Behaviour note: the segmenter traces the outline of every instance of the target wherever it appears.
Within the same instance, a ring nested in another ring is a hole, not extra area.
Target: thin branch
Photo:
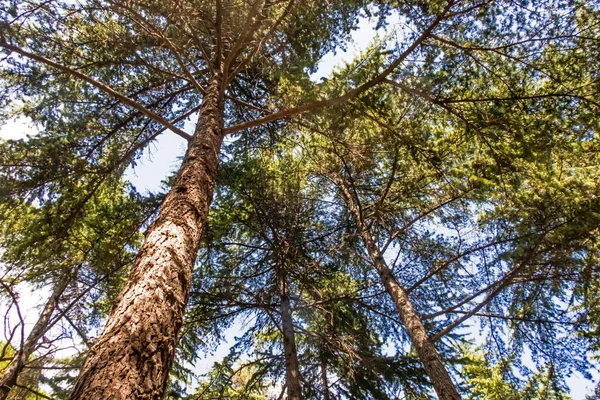
[[[535,255],[537,250],[537,246],[530,249],[520,264],[510,272],[502,278],[497,288],[491,293],[480,303],[471,310],[467,312],[461,317],[457,319],[441,331],[436,334],[432,339],[433,343],[437,341],[468,319],[477,313],[501,293],[506,287],[510,285],[514,276],[528,264]]]
[[[414,218],[392,233],[386,242],[381,251],[383,254],[394,240],[401,234],[414,224],[423,218],[429,215],[451,203],[463,197],[466,193],[462,193],[452,197],[442,202],[435,205],[431,208],[427,210],[422,212]]]
[[[399,158],[399,148],[396,148],[392,165],[392,169],[389,176],[385,187],[377,201],[374,203],[382,206],[387,197],[395,179],[396,174],[398,166]]]
[[[18,384],[14,384],[14,386],[28,391],[35,395],[35,396],[50,400],[55,400],[55,398],[51,397],[50,397],[38,391],[23,385]]]
[[[141,142],[131,148],[117,161],[117,165],[119,165],[133,155],[135,152],[144,147],[150,142],[155,139],[167,129],[165,126]],[[200,110],[201,106],[202,105],[198,105],[180,116],[171,121],[172,124],[179,122]]]
[[[69,324],[76,332],[79,336],[85,345],[86,347],[90,348],[90,344],[86,334],[83,332],[81,328],[77,326],[73,320],[65,313],[63,313],[66,320]],[[57,306],[58,311],[62,312],[61,308]]]
[[[449,104],[472,103],[486,102],[507,101],[530,100],[534,100],[548,98],[560,98],[562,97],[578,99],[589,103],[600,109],[600,103],[581,95],[566,93],[546,93],[548,94],[543,94],[523,96],[497,97],[455,99],[440,99],[436,100],[441,104]]]
[[[517,317],[505,316],[500,314],[488,313],[477,313],[471,314],[474,316],[489,318],[501,319],[503,320],[524,322],[537,323],[541,324],[546,323],[551,324],[580,326],[584,324],[583,322],[571,321],[550,320],[546,319]],[[456,311],[450,311],[447,313],[458,314],[468,314],[468,311],[454,310]]]
[[[406,290],[408,294],[409,293],[416,289],[416,288],[429,279],[433,276],[440,272],[454,262],[458,261],[459,259],[474,253],[496,245],[507,243],[521,239],[523,237],[517,237],[515,238],[505,239],[492,242],[466,250],[445,261],[424,276],[409,288]]]
[[[224,81],[228,81],[229,80],[227,76],[230,67],[235,60],[245,44],[253,37],[257,27],[256,25],[258,21],[253,21],[265,5],[263,0],[254,0],[250,10],[247,16],[241,32],[233,47],[227,56],[223,64],[223,73],[225,74]]]
[[[128,17],[143,30],[149,34],[157,37],[165,43],[172,53],[187,79],[200,93],[205,94],[206,91],[194,76],[184,62],[183,58],[185,57],[188,62],[193,65],[196,70],[199,71],[198,67],[193,62],[189,61],[185,55],[182,55],[170,39],[140,14],[132,8],[127,6],[121,2],[116,2],[113,0],[108,1],[116,7],[120,7],[129,12]]]
[[[216,38],[216,42],[215,57],[214,64],[219,71],[223,73],[221,63],[223,51],[222,24],[223,19],[222,12],[222,0],[216,0],[216,14],[215,18]]]
[[[437,16],[434,20],[408,48],[380,74],[371,80],[339,97],[318,101],[293,108],[274,113],[261,118],[225,128],[224,130],[225,134],[229,134],[248,129],[267,123],[294,116],[325,107],[331,107],[340,105],[385,81],[386,77],[392,73],[417,47],[430,36],[435,28],[445,19],[445,15],[453,3],[451,1],[441,14]]]
[[[284,11],[270,29],[263,37],[254,48],[247,57],[238,64],[234,70],[230,75],[227,84],[234,77],[235,77],[240,70],[249,63],[262,47],[267,38],[272,37],[275,30],[284,20],[287,16],[291,10],[294,4],[295,0],[289,0],[285,10]]]
[[[416,95],[433,104],[437,105],[465,122],[465,123],[470,124],[470,122],[462,115],[450,107],[445,103],[438,100],[430,96],[428,93],[411,88],[399,82],[394,81],[389,79],[385,79],[385,82],[402,90],[410,94]]]
[[[123,103],[130,106],[161,125],[188,141],[192,138],[190,135],[178,128],[162,117],[154,113],[139,103],[104,84],[76,70],[60,64],[40,55],[32,53],[15,46],[9,44],[5,42],[0,42],[0,46],[6,49],[36,61],[43,63],[70,75],[78,78],[86,82],[100,90],[112,96]]]
[[[15,306],[18,317],[20,321],[21,332],[20,347],[17,356],[19,356],[25,340],[24,330],[25,326],[25,322],[23,317],[21,311],[18,301],[18,297],[13,291],[12,287],[6,284],[4,280],[0,279],[0,285],[4,287],[4,288],[12,299],[13,303]],[[16,330],[16,325],[15,328]],[[11,337],[12,339],[12,334]]]

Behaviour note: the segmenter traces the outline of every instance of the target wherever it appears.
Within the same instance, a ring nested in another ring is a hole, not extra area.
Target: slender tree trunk
[[[440,400],[457,400],[461,398],[456,388],[443,364],[439,355],[425,329],[419,316],[414,309],[404,288],[400,286],[385,262],[381,254],[369,250],[374,265],[383,283],[386,290],[392,298],[403,322],[406,327],[418,354]]]
[[[350,211],[374,266],[386,290],[391,297],[404,324],[420,359],[424,366],[426,372],[429,377],[440,400],[457,400],[461,398],[445,367],[442,362],[433,342],[428,335],[420,317],[415,310],[404,288],[398,283],[384,259],[370,232],[363,222],[360,212],[350,192],[343,182],[339,180],[341,187],[342,194],[346,201]]]
[[[323,400],[331,400],[329,389],[329,383],[327,373],[327,361],[325,356],[321,354],[321,378],[323,389]]]
[[[171,365],[173,361],[177,336],[180,330],[191,285],[193,268],[212,198],[220,148],[223,140],[223,105],[219,95],[222,83],[220,74],[215,74],[211,79],[204,97],[197,126],[173,186],[164,200],[156,219],[147,230],[145,240],[134,263],[127,282],[112,310],[102,334],[93,345],[70,397],[71,400],[162,399]]]
[[[331,400],[331,396],[329,388],[329,381],[327,373],[327,367],[328,353],[326,350],[327,340],[323,340],[321,345],[322,347],[320,351],[321,369],[321,380],[323,388],[323,400]],[[327,326],[325,330],[325,334],[328,338],[332,336],[334,331],[334,317],[332,312],[324,310],[324,319],[326,322]],[[323,302],[324,298],[320,296],[320,300]]]
[[[59,300],[61,296],[71,281],[69,277],[65,276],[56,284],[37,321],[34,325],[31,331],[16,354],[0,380],[0,399],[3,400],[7,398],[12,388],[17,382],[19,376],[26,364],[29,358],[35,350],[38,342],[42,337],[51,327],[50,322],[51,318],[58,306]]]
[[[302,400],[300,380],[300,372],[296,346],[291,307],[289,297],[287,281],[285,273],[282,268],[278,268],[277,273],[279,282],[280,300],[281,304],[280,308],[281,312],[283,340],[286,371],[287,395],[287,400]]]

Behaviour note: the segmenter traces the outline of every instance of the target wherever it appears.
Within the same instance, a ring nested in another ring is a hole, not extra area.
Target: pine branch
[[[261,118],[225,128],[224,130],[225,134],[231,134],[243,130],[248,129],[268,123],[298,115],[311,111],[327,107],[332,107],[341,105],[385,81],[386,78],[419,46],[428,38],[432,35],[433,30],[445,19],[446,14],[453,3],[450,3],[443,12],[434,19],[434,20],[408,48],[398,57],[380,74],[369,81],[339,97],[318,101],[293,108],[274,113]]]
[[[154,113],[139,103],[110,87],[76,70],[60,64],[40,55],[32,53],[15,46],[9,44],[5,42],[0,42],[0,46],[27,58],[40,62],[84,81],[125,104],[135,109],[154,121],[162,125],[188,141],[191,139],[191,135],[178,128],[162,117]]]

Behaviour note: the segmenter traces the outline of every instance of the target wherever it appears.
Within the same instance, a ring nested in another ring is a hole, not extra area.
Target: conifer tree
[[[132,259],[131,251],[139,240],[139,229],[148,213],[140,199],[135,193],[127,193],[127,187],[119,182],[110,182],[102,185],[77,214],[65,221],[65,203],[77,200],[66,193],[54,193],[57,199],[49,200],[42,206],[29,205],[19,200],[3,199],[0,208],[3,219],[1,224],[3,253],[0,258],[3,268],[2,284],[4,295],[10,297],[11,307],[15,307],[20,317],[23,313],[18,295],[19,282],[37,286],[50,286],[49,295],[35,323],[24,338],[24,320],[19,320],[13,329],[20,327],[20,334],[13,339],[21,344],[15,346],[15,355],[2,374],[0,398],[6,398],[17,383],[21,373],[32,365],[37,368],[45,362],[52,362],[52,349],[44,354],[42,347],[48,348],[61,338],[54,338],[50,331],[52,327],[64,320],[86,341],[84,331],[92,326],[95,313],[91,310],[86,311],[88,324],[81,326],[73,320],[80,320],[76,311],[103,291],[114,292]],[[11,179],[8,183],[19,187],[18,179]],[[112,300],[101,294],[108,303]]]
[[[38,180],[30,180],[27,162],[17,165],[15,173],[28,179],[39,202],[65,184],[84,194],[65,216],[67,222],[83,207],[107,176],[119,175],[149,142],[166,129],[188,140],[188,150],[134,263],[127,282],[116,301],[101,337],[93,345],[71,399],[162,398],[192,283],[192,273],[212,197],[219,158],[225,135],[244,131],[241,141],[253,145],[250,131],[262,133],[264,124],[283,125],[279,121],[326,108],[333,114],[366,104],[370,107],[388,107],[381,87],[390,86],[427,105],[416,112],[443,113],[438,128],[450,126],[465,133],[459,136],[478,185],[490,183],[489,188],[540,188],[540,179],[560,176],[554,167],[544,176],[541,165],[553,167],[567,152],[563,148],[583,146],[597,130],[597,34],[598,6],[596,2],[530,1],[469,1],[465,0],[389,2],[343,1],[231,1],[91,1],[84,3],[3,1],[0,17],[0,46],[7,57],[1,69],[3,115],[28,115],[48,133],[36,143],[39,151],[22,157],[53,160],[48,173],[34,167]],[[499,204],[484,222],[490,231],[504,231],[509,238],[531,235],[538,239],[503,250],[506,260],[498,257],[487,271],[491,280],[484,289],[470,282],[471,294],[427,316],[431,319],[454,312],[467,312],[435,335],[437,340],[497,298],[516,278],[548,280],[550,275],[537,276],[535,265],[542,263],[550,270],[575,260],[596,227],[581,199],[588,194],[595,200],[595,187],[565,187],[562,180],[541,194],[529,189],[522,197],[500,196]],[[368,64],[329,83],[313,84],[307,76],[321,56],[340,42],[354,26],[361,10],[384,16],[392,10],[404,18],[400,41]],[[422,154],[433,166],[444,161],[431,135],[421,130],[423,144],[405,144],[404,150]],[[563,214],[536,213],[541,208],[557,210],[567,202],[556,201],[553,190],[579,198],[569,209],[574,216],[560,230]],[[446,373],[430,376],[440,398],[458,398]],[[491,294],[469,312],[458,309],[477,298],[478,289]],[[191,135],[180,128],[187,118],[198,113],[198,121]],[[417,133],[420,120],[408,114],[399,116]],[[526,290],[513,292],[520,305],[532,295]],[[535,162],[537,175],[520,175],[530,164],[522,160]],[[435,268],[427,268],[427,278],[443,274]],[[84,176],[91,176],[81,188],[72,184]],[[571,228],[581,221],[586,222],[581,230]],[[544,153],[544,147],[560,150],[556,153]],[[9,107],[16,97],[23,103]],[[374,228],[382,224],[376,213]],[[355,114],[356,118],[370,118],[368,114]],[[497,217],[506,209],[508,218]],[[8,196],[20,195],[9,188]]]

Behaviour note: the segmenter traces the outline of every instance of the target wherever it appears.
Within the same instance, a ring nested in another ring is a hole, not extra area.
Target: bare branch
[[[155,139],[167,129],[166,127],[163,127],[147,138],[141,142],[136,145],[132,147],[118,160],[116,164],[119,165],[133,155],[137,151],[144,147],[150,142]],[[189,110],[180,116],[171,121],[172,124],[179,122],[193,114],[200,111],[201,105],[199,105]]]
[[[410,293],[423,283],[432,277],[446,268],[454,262],[455,262],[462,258],[479,251],[484,250],[490,247],[522,239],[522,237],[513,238],[495,241],[479,246],[474,247],[464,251],[445,261],[428,273],[409,288],[407,289],[407,293]]]
[[[510,321],[514,321],[536,323],[541,324],[545,323],[550,324],[566,325],[570,325],[579,326],[584,324],[583,322],[571,321],[550,320],[546,319],[534,318],[528,318],[507,316],[499,314],[491,313],[478,313],[471,314],[474,316],[489,318],[500,319]],[[467,314],[470,312],[466,311],[454,310],[456,311],[450,311],[447,313],[460,314]]]
[[[391,244],[398,236],[404,232],[414,224],[425,217],[444,207],[449,204],[462,197],[467,193],[461,193],[435,205],[429,209],[422,212],[414,218],[392,233],[381,250],[383,254]]]
[[[25,322],[18,302],[18,295],[14,293],[13,288],[5,283],[4,280],[0,280],[0,284],[8,293],[12,300],[17,312],[18,317],[20,321],[17,326],[20,326],[21,335],[20,344],[20,349],[22,349],[25,339],[24,330],[25,326]],[[11,337],[12,339],[12,334]]]
[[[20,388],[21,388],[33,394],[37,397],[50,400],[55,400],[55,398],[51,397],[48,396],[38,391],[26,386],[18,384],[16,384],[13,386]]]

